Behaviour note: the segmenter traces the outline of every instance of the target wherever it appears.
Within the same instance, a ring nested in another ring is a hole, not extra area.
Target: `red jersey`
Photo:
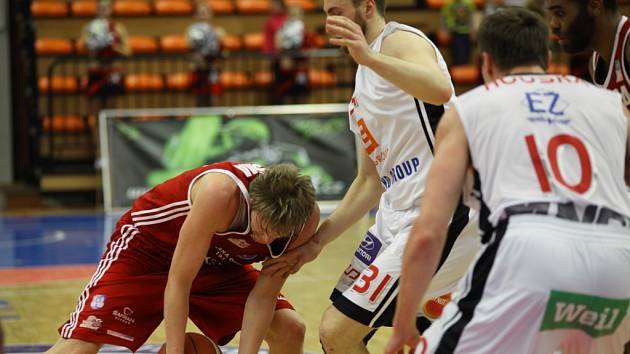
[[[246,208],[246,221],[240,230],[232,230],[228,232],[215,234],[205,260],[206,265],[212,266],[249,264],[262,261],[269,257],[269,251],[266,245],[255,242],[251,237],[250,216],[249,185],[264,169],[260,165],[247,163],[221,162],[200,167],[185,172],[156,186],[138,198],[127,212],[120,219],[116,227],[124,234],[135,233],[134,239],[142,243],[136,246],[142,252],[147,252],[152,256],[170,260],[174,252],[182,225],[191,208],[191,192],[193,183],[199,178],[209,173],[221,173],[231,178],[238,185],[245,205],[240,206]]]
[[[630,22],[626,16],[623,15],[617,27],[616,35],[613,47],[613,53],[611,62],[606,66],[604,62],[600,60],[600,56],[597,52],[593,52],[590,63],[593,76],[593,81],[595,85],[611,90],[619,92],[622,96],[623,104],[630,109],[630,81],[626,67],[625,52],[628,36],[630,33]]]

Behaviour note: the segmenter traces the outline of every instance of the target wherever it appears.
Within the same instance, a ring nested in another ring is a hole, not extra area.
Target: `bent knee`
[[[364,325],[350,318],[338,310],[334,306],[330,306],[323,315],[319,329],[320,342],[326,353],[331,353],[342,352],[348,348],[352,348],[362,344],[362,340],[365,335],[370,332],[371,328]]]
[[[45,354],[96,354],[99,350],[102,345],[101,344],[89,342],[81,340],[73,339],[68,339],[60,338]]]
[[[304,321],[295,311],[286,309],[288,310],[281,310],[277,311],[267,334],[266,339],[269,342],[281,343],[290,341],[293,342],[298,342],[302,343],[304,341],[306,330],[306,325]]]

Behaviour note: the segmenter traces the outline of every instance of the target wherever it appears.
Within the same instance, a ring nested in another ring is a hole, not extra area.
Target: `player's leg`
[[[68,339],[60,338],[54,345],[54,346],[47,351],[46,354],[94,354],[98,352],[102,345],[103,344],[89,342],[75,339]]]
[[[360,323],[346,315],[333,306],[330,306],[323,315],[319,330],[320,340],[324,352],[329,354],[334,353],[340,353],[357,354],[368,353],[363,340],[374,328],[372,328]]]
[[[67,322],[59,328],[60,340],[50,349],[49,353],[96,353],[102,344],[109,344],[123,346],[135,351],[142,345],[163,319],[163,293],[167,278],[168,262],[152,267],[156,260],[136,251],[137,231],[131,227],[123,227],[122,232],[115,233],[97,267],[95,272],[80,296],[74,311]]]
[[[276,310],[268,332],[265,338],[270,350],[270,354],[299,354],[303,353],[303,347],[306,329],[305,323],[301,316],[297,312],[292,309],[286,308],[282,308]]]
[[[226,345],[241,328],[245,305],[247,298],[258,278],[259,272],[250,265],[238,268],[221,269],[205,267],[201,270],[194,282],[191,291],[189,316],[201,331],[219,345]],[[292,306],[286,298],[279,296],[276,305],[276,311],[265,340],[273,353],[302,353],[305,329],[305,324],[301,317],[294,311]]]

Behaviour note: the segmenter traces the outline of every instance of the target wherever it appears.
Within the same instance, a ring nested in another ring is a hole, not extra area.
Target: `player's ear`
[[[493,61],[490,55],[486,52],[482,52],[482,76],[484,80],[484,82],[488,83],[494,81],[493,76],[494,74]]]
[[[546,66],[545,71],[546,73],[550,67],[550,66],[552,62],[553,55],[551,50],[549,48],[548,53]]]
[[[370,18],[374,15],[375,15],[377,10],[376,7],[375,0],[366,0],[364,4],[365,4],[365,12],[366,18]]]

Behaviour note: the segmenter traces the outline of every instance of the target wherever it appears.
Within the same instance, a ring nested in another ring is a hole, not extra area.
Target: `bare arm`
[[[630,111],[625,107],[623,107],[623,111],[625,116],[628,121],[628,128],[626,144],[627,144],[626,150],[625,169],[625,181],[627,186],[630,186]]]
[[[264,338],[270,326],[273,316],[278,295],[287,277],[283,275],[273,274],[263,269],[254,287],[247,298],[242,325],[241,339],[238,354],[257,354]]]
[[[193,187],[192,196],[193,202],[192,207],[182,226],[176,248],[171,263],[164,298],[164,315],[166,326],[167,352],[174,354],[184,353],[184,336],[189,310],[189,298],[191,285],[201,266],[210,246],[213,234],[228,227],[232,217],[230,213],[235,210],[233,204],[237,203],[234,193],[237,187],[228,177],[221,174],[209,174],[197,181]]]
[[[131,48],[129,47],[128,40],[128,34],[126,28],[121,24],[116,22],[115,26],[115,30],[120,39],[120,44],[116,45],[115,45],[113,49],[119,53],[125,56],[129,56],[131,53]]]
[[[436,52],[428,41],[414,33],[403,31],[398,31],[386,37],[382,45],[380,53],[372,51],[368,46],[360,26],[345,17],[337,16],[329,16],[326,23],[326,30],[333,38],[329,41],[333,44],[347,47],[350,53],[358,64],[367,66],[378,74],[409,94],[425,102],[436,105],[440,105],[449,101],[453,93],[450,81],[438,66]]]
[[[449,222],[458,202],[469,162],[469,150],[463,127],[455,109],[451,109],[445,113],[438,128],[436,138],[436,153],[428,177],[420,215],[413,227],[403,255],[403,267],[400,280],[400,292],[398,296],[394,321],[394,333],[386,348],[386,354],[395,353],[406,345],[417,345],[418,334],[415,328],[415,317],[418,304],[421,300],[437,267],[445,240]]]

